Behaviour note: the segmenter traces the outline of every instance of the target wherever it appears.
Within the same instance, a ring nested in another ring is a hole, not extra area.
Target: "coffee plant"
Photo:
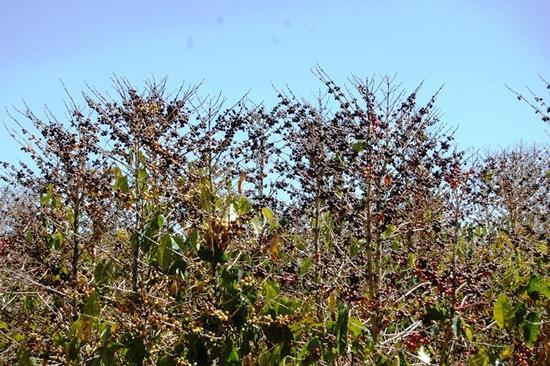
[[[0,243],[0,363],[8,365],[420,365],[547,365],[550,360],[548,313],[550,286],[548,253],[550,156],[548,146],[516,147],[469,157],[455,146],[452,131],[440,119],[435,96],[420,102],[421,85],[409,93],[391,78],[353,79],[346,85],[338,85],[320,68],[315,69],[322,90],[312,99],[298,97],[290,90],[276,90],[276,105],[256,104],[247,96],[231,105],[220,95],[202,97],[198,86],[186,86],[169,93],[165,81],[150,80],[141,91],[124,79],[114,79],[114,97],[91,88],[83,94],[84,107],[71,98],[63,121],[48,111],[43,119],[26,107],[10,112],[9,132],[27,156],[24,162],[1,162]]]

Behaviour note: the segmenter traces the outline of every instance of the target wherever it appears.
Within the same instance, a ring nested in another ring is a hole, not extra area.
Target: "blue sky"
[[[167,77],[174,88],[184,81],[193,83],[204,80],[203,93],[222,91],[232,101],[250,89],[253,99],[271,104],[276,98],[271,84],[282,87],[287,84],[299,94],[309,96],[321,86],[310,71],[318,62],[336,81],[344,82],[351,73],[361,76],[393,74],[409,90],[425,79],[424,98],[445,83],[437,105],[446,123],[458,127],[456,135],[461,147],[494,148],[520,142],[549,142],[544,123],[524,104],[519,102],[505,87],[505,83],[521,91],[527,86],[546,93],[536,74],[550,78],[549,48],[550,28],[546,22],[550,13],[550,1],[508,0],[421,1],[372,0],[364,1],[260,1],[256,0],[198,1],[130,1],[6,0],[0,2],[0,121],[11,124],[3,109],[22,106],[22,98],[41,116],[45,104],[62,116],[65,95],[59,80],[63,80],[71,93],[78,94],[87,83],[103,91],[109,90],[113,73],[127,77],[138,85],[149,76]],[[0,134],[0,161],[18,157],[17,147],[2,130]]]

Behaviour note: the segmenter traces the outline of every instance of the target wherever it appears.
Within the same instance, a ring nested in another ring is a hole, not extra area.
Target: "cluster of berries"
[[[414,352],[419,349],[422,345],[424,345],[428,343],[428,339],[419,332],[415,331],[410,334],[407,338],[405,344],[409,350],[409,351]]]
[[[415,274],[420,280],[424,281],[428,281],[436,288],[438,292],[450,297],[453,293],[452,285],[452,281],[454,277],[452,273],[449,274],[444,278],[436,273],[437,264],[433,261],[429,262],[424,261],[420,261],[415,270]]]
[[[533,357],[533,350],[529,348],[522,344],[520,344],[515,346],[514,352],[514,356],[516,364],[522,366],[527,366],[531,365],[530,359]]]
[[[0,238],[0,256],[3,256],[7,254],[10,243],[10,241],[9,240],[4,238]]]

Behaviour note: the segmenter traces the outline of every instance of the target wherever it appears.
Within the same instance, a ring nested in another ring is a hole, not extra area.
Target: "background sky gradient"
[[[0,2],[0,121],[12,126],[4,108],[21,107],[23,98],[40,116],[46,104],[62,118],[65,95],[60,79],[75,96],[89,84],[102,91],[109,91],[113,74],[126,77],[139,86],[148,77],[169,78],[169,86],[174,89],[183,82],[203,82],[203,94],[221,91],[231,102],[250,90],[253,100],[271,105],[276,99],[272,85],[283,87],[287,84],[300,95],[311,96],[321,85],[309,70],[318,63],[338,82],[344,82],[352,73],[358,76],[394,75],[409,91],[424,79],[423,101],[445,83],[437,104],[445,122],[458,128],[456,135],[460,147],[488,149],[520,142],[548,142],[547,126],[523,103],[518,102],[504,84],[524,92],[527,85],[544,96],[545,90],[537,75],[550,79],[550,27],[547,22],[550,14],[550,1],[509,0],[419,1],[374,0],[364,1],[260,1],[256,0],[198,1],[134,1],[4,0]],[[12,160],[19,156],[16,145],[3,130],[0,134],[0,160]]]

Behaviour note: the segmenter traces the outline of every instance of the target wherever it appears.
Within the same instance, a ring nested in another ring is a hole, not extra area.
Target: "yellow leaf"
[[[269,251],[269,255],[272,260],[275,260],[278,256],[280,252],[281,242],[280,238],[278,236],[274,236],[271,240],[270,242]]]
[[[505,360],[509,358],[513,355],[514,351],[514,344],[506,346],[502,351],[501,350],[500,357],[501,359]]]
[[[179,289],[178,282],[176,279],[173,279],[169,289],[170,294],[173,296],[177,295],[178,289]]]
[[[84,342],[86,342],[90,339],[91,335],[92,327],[92,323],[91,319],[81,319],[77,325],[76,329],[76,337],[80,340]]]
[[[473,334],[471,329],[469,328],[471,327],[466,327],[464,328],[464,332],[466,336],[466,338],[470,341],[472,341],[473,337]]]
[[[328,308],[331,314],[334,314],[336,305],[336,298],[337,298],[336,294],[336,290],[333,290],[330,294],[327,301]]]

